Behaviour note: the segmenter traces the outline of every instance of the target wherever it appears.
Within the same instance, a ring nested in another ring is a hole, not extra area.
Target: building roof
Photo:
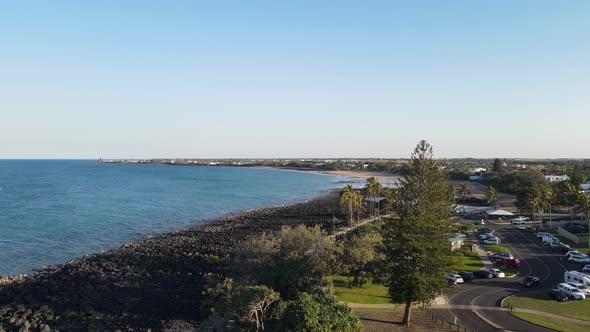
[[[510,212],[503,210],[489,210],[485,211],[485,213],[491,216],[513,216],[514,214]]]

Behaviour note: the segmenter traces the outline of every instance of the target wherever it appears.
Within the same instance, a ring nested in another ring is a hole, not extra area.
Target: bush
[[[297,299],[285,303],[283,307],[283,311],[280,330],[297,332],[310,331],[326,332],[335,331],[351,332],[362,330],[360,322],[358,318],[352,314],[351,309],[345,305],[337,304],[335,300],[331,297],[321,297],[309,295],[308,293],[300,293]]]

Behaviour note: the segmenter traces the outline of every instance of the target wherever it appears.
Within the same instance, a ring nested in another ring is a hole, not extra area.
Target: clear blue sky
[[[407,157],[419,139],[427,139],[434,145],[436,157],[590,157],[590,1],[338,1],[8,1],[0,3],[0,158],[290,157]]]

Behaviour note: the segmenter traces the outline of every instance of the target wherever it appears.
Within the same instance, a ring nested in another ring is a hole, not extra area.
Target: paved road
[[[450,305],[465,305],[498,307],[504,297],[515,294],[544,291],[555,287],[559,282],[563,282],[564,271],[578,269],[579,265],[562,261],[560,255],[552,253],[548,248],[542,246],[536,239],[535,235],[519,230],[513,225],[496,225],[488,224],[502,240],[502,245],[508,248],[515,257],[521,259],[521,265],[518,275],[512,278],[496,279],[477,279],[473,282],[457,286],[455,290],[448,295]],[[477,316],[472,310],[466,309],[436,309],[437,314],[446,316],[448,320],[457,316],[459,324],[475,331],[496,331],[500,330],[515,331],[554,331],[550,329],[545,329],[516,318],[509,313],[496,310],[477,309]],[[541,278],[541,285],[530,289],[522,289],[520,282],[526,275],[534,275]],[[486,320],[496,325],[494,327],[484,322]]]

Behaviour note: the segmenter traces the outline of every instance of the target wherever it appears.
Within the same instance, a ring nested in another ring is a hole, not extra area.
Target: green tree
[[[351,185],[347,185],[347,186],[343,188],[340,192],[340,203],[344,210],[348,213],[349,217],[349,226],[352,227],[353,219],[355,208],[357,204],[357,199],[354,190]]]
[[[549,209],[549,228],[551,228],[552,218],[552,206],[556,199],[556,195],[555,192],[552,187],[548,186],[544,186],[541,190],[544,203],[545,204],[543,205]]]
[[[354,234],[346,238],[340,243],[341,247],[339,258],[340,263],[343,269],[343,275],[352,276],[354,280],[349,284],[354,287],[361,287],[366,281],[366,276],[372,273],[370,265],[376,261],[382,259],[382,254],[378,251],[378,247],[381,243],[382,239],[380,235],[376,232],[371,232],[364,234]]]
[[[576,201],[576,208],[579,212],[583,214],[585,218],[588,223],[588,230],[590,233],[590,198],[583,193],[583,192],[579,192]],[[589,240],[589,251],[590,249],[590,238]]]
[[[544,205],[543,194],[540,188],[536,186],[532,188],[531,187],[527,200],[527,204],[531,209],[533,213],[533,219],[537,220],[534,217],[534,213],[538,212],[540,222],[540,224],[542,219],[541,218],[543,208],[544,210]]]
[[[490,185],[485,195],[490,206],[495,210],[496,208],[496,204],[498,199],[497,197],[497,193],[494,187]]]
[[[559,194],[560,195],[559,199],[561,203],[569,208],[571,213],[571,224],[573,225],[575,211],[576,201],[578,197],[579,191],[578,187],[574,185],[571,181],[563,181],[561,187]]]
[[[387,187],[386,187],[382,189],[382,194],[384,197],[385,206],[384,206],[386,214],[387,213],[391,213],[395,211],[395,205],[396,189]]]
[[[241,268],[240,274],[247,275],[257,279],[257,283],[266,285],[281,293],[282,298],[289,299],[299,292],[309,291],[324,284],[322,278],[333,270],[336,263],[336,246],[334,240],[328,239],[318,226],[308,228],[302,225],[292,228],[284,225],[278,233],[264,233],[258,237],[248,239],[243,242],[238,250],[236,262]]]
[[[329,296],[323,296],[311,295],[307,293],[301,293],[296,299],[288,302],[284,305],[283,314],[281,318],[281,331],[306,332],[310,331],[325,332],[337,331],[350,332],[362,331],[362,327],[358,318],[352,314],[351,310],[346,305],[337,303],[333,297]]]
[[[497,158],[493,160],[492,171],[493,172],[496,174],[503,173],[504,171],[504,165],[503,161]]]
[[[383,233],[383,247],[385,255],[384,265],[389,292],[392,302],[406,304],[402,324],[410,325],[411,302],[428,302],[448,287],[445,276],[454,269],[457,263],[457,256],[453,255],[447,239],[451,237],[451,218],[450,207],[453,202],[453,196],[449,189],[450,185],[445,174],[433,159],[432,148],[426,141],[421,141],[416,147],[412,155],[407,175],[403,176],[396,200],[396,209],[400,220],[386,220]]]
[[[376,200],[382,188],[382,185],[377,181],[375,177],[369,177],[365,186],[365,187],[369,201],[369,212],[370,216],[374,216],[374,215],[379,213],[379,208],[377,204],[377,213],[375,213],[375,206]]]
[[[468,195],[471,195],[471,188],[469,185],[465,184],[461,184],[459,187],[459,195],[463,198],[464,198]]]
[[[577,188],[579,188],[580,184],[584,183],[586,181],[587,177],[584,171],[580,168],[580,164],[579,163],[575,163],[571,173],[570,176],[570,182]]]

